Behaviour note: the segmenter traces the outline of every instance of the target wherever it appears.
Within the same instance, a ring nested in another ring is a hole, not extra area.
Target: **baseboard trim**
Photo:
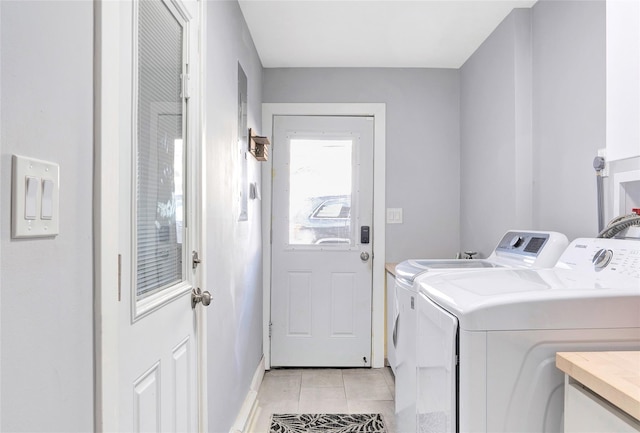
[[[257,398],[260,385],[262,382],[265,372],[265,360],[263,356],[257,367],[252,380],[250,388],[245,399],[234,424],[229,433],[243,433],[247,432],[257,406]]]

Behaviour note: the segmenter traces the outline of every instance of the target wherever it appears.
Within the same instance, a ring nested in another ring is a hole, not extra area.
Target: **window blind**
[[[181,86],[183,38],[183,27],[161,0],[140,0],[138,4],[138,43],[137,70],[138,74],[136,184],[136,236],[137,266],[136,295],[141,297],[181,282],[183,278],[182,224],[184,211],[183,205],[182,176],[184,164]]]

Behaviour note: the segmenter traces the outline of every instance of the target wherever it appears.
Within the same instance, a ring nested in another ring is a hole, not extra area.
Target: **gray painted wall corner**
[[[534,222],[537,228],[563,232],[571,239],[578,237],[592,237],[597,235],[597,217],[596,180],[592,162],[598,150],[606,146],[606,57],[605,0],[583,1],[557,1],[541,0],[533,7],[533,61],[534,175]]]
[[[597,235],[595,176],[591,163],[599,148],[605,148],[605,14],[604,1],[588,1],[540,0],[530,11],[530,24],[519,9],[510,14],[464,65],[461,74],[461,109],[462,185],[461,220],[462,248],[477,248],[485,255],[491,251],[497,238],[509,228],[549,230],[563,232],[570,238]],[[521,227],[528,221],[532,221],[530,227]]]
[[[211,432],[227,432],[231,429],[250,387],[253,376],[262,356],[262,257],[260,200],[248,200],[248,221],[238,221],[240,210],[238,198],[240,167],[238,156],[237,127],[237,64],[241,65],[248,79],[248,126],[261,132],[262,67],[237,1],[214,1],[206,3],[206,93],[205,134],[206,175],[205,220],[207,235],[203,258],[206,268],[205,287],[213,294],[213,302],[206,312],[208,319],[207,387],[208,391],[208,427]],[[247,181],[260,183],[261,164],[249,156],[247,163]]]
[[[528,70],[531,60],[530,9],[516,9],[504,20],[474,53],[461,68],[461,227],[461,249],[479,252],[480,257],[487,257],[503,234],[510,229],[524,229],[531,221],[532,194],[531,177],[532,168],[531,109],[531,74]]]

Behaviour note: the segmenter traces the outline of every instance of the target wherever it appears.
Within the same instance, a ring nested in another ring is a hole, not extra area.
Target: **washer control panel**
[[[636,278],[640,278],[640,241],[624,239],[580,238],[573,241],[562,255],[558,263],[558,267],[574,269],[580,269],[586,271],[612,273],[629,276]]]
[[[594,265],[595,269],[602,269],[606,267],[610,263],[613,256],[613,251],[608,249],[599,249],[593,257],[592,262]]]

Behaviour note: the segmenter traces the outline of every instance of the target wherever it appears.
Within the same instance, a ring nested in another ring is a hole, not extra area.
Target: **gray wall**
[[[461,68],[461,248],[479,249],[485,255],[490,252],[501,233],[511,228],[529,228],[563,232],[571,239],[580,236],[595,236],[597,232],[595,175],[591,164],[599,149],[605,147],[605,14],[604,1],[585,1],[541,0],[529,11],[517,10],[510,14]]]
[[[0,215],[1,361],[1,431],[86,432],[93,430],[93,315],[92,246],[92,177],[93,7],[92,2],[1,1],[1,74],[0,207],[3,211]],[[11,154],[18,154],[60,163],[60,234],[55,238],[12,240],[10,236],[11,183]]]
[[[564,232],[570,239],[583,236],[592,237],[597,235],[597,217],[596,180],[592,162],[599,148],[605,148],[606,132],[606,66],[605,1],[555,1],[541,0],[533,8],[533,116],[535,157],[534,162],[534,223],[536,227]]]
[[[530,9],[519,9],[511,13],[468,60],[461,69],[461,122],[461,249],[477,251],[482,258],[488,256],[507,229],[531,228],[531,184],[532,162],[531,119],[531,41]]]
[[[459,248],[459,181],[460,177],[459,156],[459,84],[458,71],[445,69],[292,68],[286,69],[264,69],[264,102],[278,103],[293,102],[323,102],[386,103],[386,208],[403,208],[403,224],[389,224],[386,228],[386,262],[396,262],[414,257],[453,257]]]
[[[240,166],[237,156],[237,66],[240,61],[248,80],[248,126],[261,131],[262,66],[238,5],[236,1],[212,1],[207,3],[207,39],[205,92],[206,216],[206,250],[203,256],[205,268],[205,288],[213,294],[213,302],[206,311],[208,323],[208,360],[207,371],[209,432],[228,432],[236,418],[262,355],[262,287],[261,224],[260,201],[248,200],[248,221],[238,222],[240,207],[238,202]],[[249,155],[248,168],[249,183],[260,180],[260,164]]]

